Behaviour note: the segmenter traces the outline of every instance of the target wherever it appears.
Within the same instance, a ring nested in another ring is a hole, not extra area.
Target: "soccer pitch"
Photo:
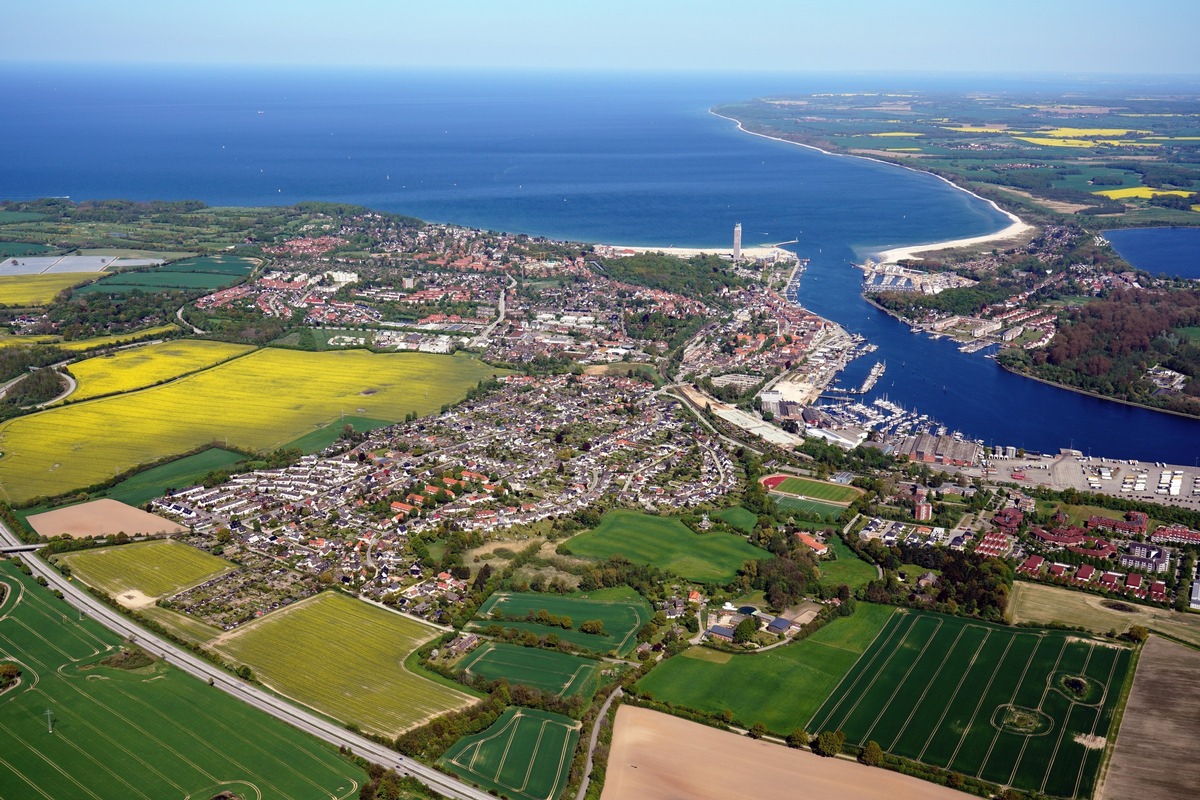
[[[503,793],[507,797],[523,800],[550,800],[558,795],[567,779],[578,736],[578,723],[565,716],[531,709],[510,707],[485,731],[459,740],[441,759],[442,765],[454,773],[476,783],[486,789]]]
[[[1010,628],[925,612],[897,613],[809,722],[809,731],[841,730],[854,745],[875,740],[885,751],[1004,786],[1066,798],[1091,797],[1112,720],[1129,669],[1131,649],[1062,632]]]
[[[89,798],[93,800],[157,800],[161,798],[209,798],[227,790],[255,800],[284,800],[297,797],[356,798],[364,772],[327,746],[160,661],[133,671],[100,666],[97,661],[116,651],[119,638],[57,598],[6,562],[0,565],[0,582],[9,589],[0,609],[0,661],[15,661],[22,671],[20,683],[0,696],[0,795],[7,798]]]

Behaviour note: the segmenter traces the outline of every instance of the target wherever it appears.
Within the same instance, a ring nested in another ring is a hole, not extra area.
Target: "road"
[[[491,795],[401,755],[390,748],[354,734],[334,723],[321,719],[229,674],[225,671],[139,626],[126,616],[104,604],[65,578],[51,566],[32,553],[23,558],[35,575],[46,578],[51,589],[60,589],[70,604],[86,613],[117,634],[137,641],[142,647],[202,681],[212,680],[214,687],[274,717],[333,745],[346,747],[370,761],[413,777],[445,796],[459,800],[491,800]],[[20,545],[20,541],[6,525],[0,522],[0,540],[9,545]]]
[[[590,776],[593,766],[593,756],[598,741],[599,733],[613,701],[623,695],[622,689],[618,686],[606,699],[597,716],[592,729],[582,781],[575,800],[583,800],[586,794],[590,780]]]
[[[506,317],[506,296],[507,290],[517,286],[517,281],[511,276],[509,276],[510,283],[506,288],[502,288],[499,294],[498,303],[498,317],[474,338],[471,343],[471,347],[487,347],[490,335],[499,325],[503,323]]]

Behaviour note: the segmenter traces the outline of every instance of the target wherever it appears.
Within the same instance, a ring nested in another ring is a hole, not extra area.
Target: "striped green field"
[[[210,646],[238,664],[248,665],[262,682],[290,698],[345,723],[357,724],[365,731],[391,737],[435,715],[464,707],[474,701],[471,696],[407,671],[402,662],[415,649],[438,633],[435,629],[398,614],[339,593],[327,592],[270,614],[212,642]]]
[[[762,653],[733,655],[696,646],[662,663],[639,681],[636,688],[657,700],[714,715],[729,711],[735,723],[747,728],[759,721],[776,734],[785,735],[803,727],[878,635],[894,611],[892,607],[859,602],[855,615],[836,619],[803,640]]]
[[[470,625],[476,629],[485,628],[492,623],[534,633],[538,635],[555,634],[562,640],[595,653],[614,653],[619,656],[627,655],[636,645],[636,632],[654,616],[649,604],[642,598],[620,602],[600,602],[578,598],[530,592],[524,593],[501,592],[493,595],[480,608]],[[530,614],[536,615],[541,609],[556,617],[570,617],[572,626],[568,629],[527,620]],[[603,632],[598,634],[585,633],[580,629],[583,621],[598,620],[603,621]]]
[[[1065,798],[1091,798],[1113,717],[1129,670],[1132,649],[1063,632],[1011,628],[925,612],[898,612],[809,722],[809,731],[842,730],[853,745],[873,740],[888,752],[1016,789]]]
[[[457,664],[461,671],[490,680],[506,679],[510,684],[522,684],[546,692],[566,697],[579,693],[588,687],[594,688],[594,679],[599,667],[599,662],[568,654],[499,642],[486,642]]]
[[[225,791],[256,800],[286,800],[299,797],[356,798],[366,773],[328,746],[160,661],[132,672],[96,663],[118,649],[120,639],[89,618],[80,619],[76,611],[8,563],[0,563],[0,581],[9,591],[0,606],[0,661],[17,661],[23,673],[19,685],[0,695],[0,793],[4,798],[119,800],[158,800],[162,798],[211,798]]]
[[[846,509],[842,506],[824,502],[774,493],[769,494],[781,511],[796,510],[801,510],[806,512],[815,513],[828,520],[834,520]]]
[[[774,479],[780,476],[773,476],[764,480],[771,484],[771,490],[793,495],[819,500],[823,500],[841,504],[848,503],[854,500],[861,492],[854,487],[790,476],[783,477],[779,482]]]
[[[166,596],[234,568],[231,563],[198,549],[174,540],[167,539],[134,543],[118,546],[82,551],[62,556],[60,560],[69,566],[74,577],[116,598],[121,592],[133,590],[152,598]]]
[[[461,739],[447,751],[439,763],[444,768],[486,789],[517,800],[549,800],[558,796],[566,782],[579,734],[577,722],[565,716],[532,709],[510,707],[486,731]]]

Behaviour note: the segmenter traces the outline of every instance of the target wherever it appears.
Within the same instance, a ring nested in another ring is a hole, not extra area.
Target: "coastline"
[[[873,253],[878,263],[889,264],[913,257],[917,253],[941,250],[1009,240],[1037,228],[1022,220],[1014,214],[1000,207],[994,200],[988,199],[940,175],[913,167],[870,156],[847,153],[837,153],[812,145],[793,141],[748,129],[738,119],[723,115],[709,108],[710,114],[735,123],[739,131],[764,138],[810,149],[831,156],[863,159],[932,176],[961,191],[992,206],[996,211],[1006,216],[1011,221],[1007,227],[993,233],[944,241],[895,247]]]
[[[732,255],[732,249],[724,246],[701,247],[657,246],[632,245],[596,244],[598,251],[603,250],[609,251],[607,255],[613,255],[637,253],[662,253],[684,258],[700,255]],[[790,257],[795,255],[777,245],[760,245],[741,247],[741,256],[753,259],[770,258],[779,253],[785,253]]]
[[[1195,421],[1200,421],[1200,416],[1193,415],[1169,409],[1151,406],[1119,398],[1104,395],[1066,384],[1053,381],[1034,375],[1010,368],[999,361],[995,359],[997,366],[1011,374],[1039,382],[1046,385],[1102,400],[1117,403],[1135,408],[1174,416]]]

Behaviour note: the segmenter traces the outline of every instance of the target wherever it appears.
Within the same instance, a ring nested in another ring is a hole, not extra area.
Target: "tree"
[[[753,617],[745,617],[735,628],[733,636],[733,642],[738,644],[753,641],[758,629],[755,621]]]
[[[1125,637],[1131,641],[1138,643],[1143,643],[1149,638],[1149,630],[1143,626],[1138,625],[1134,625],[1126,632]]]
[[[842,752],[845,740],[844,734],[840,731],[823,731],[818,736],[813,746],[814,752],[818,755],[829,757],[837,756]]]
[[[864,764],[870,766],[878,766],[882,763],[883,753],[879,744],[873,740],[869,740],[859,755],[859,761]]]
[[[583,633],[598,635],[603,635],[604,631],[604,625],[603,620],[595,619],[591,620],[586,620],[581,624],[580,629]]]
[[[802,729],[796,729],[789,734],[786,740],[789,747],[796,748],[801,748],[809,745],[809,737],[806,731]]]
[[[767,733],[767,729],[763,722],[755,722],[749,730],[748,734],[751,738],[758,739],[764,737]]]

